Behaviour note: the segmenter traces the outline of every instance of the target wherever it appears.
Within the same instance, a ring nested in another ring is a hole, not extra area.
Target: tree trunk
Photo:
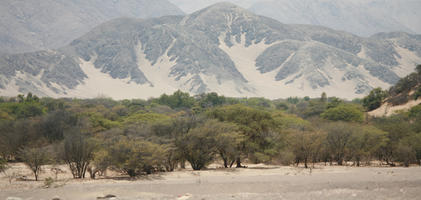
[[[129,170],[126,170],[127,174],[131,177],[135,177],[136,175],[136,174],[135,170],[131,169],[127,169]]]
[[[186,169],[185,164],[186,161],[183,159],[180,161],[180,168],[182,169]]]
[[[235,160],[232,160],[230,164],[230,168],[232,168],[232,167],[235,162]]]
[[[220,153],[221,158],[223,159],[225,169],[226,168],[228,168],[228,161],[226,157],[225,157],[223,153]]]
[[[342,166],[343,164],[343,160],[342,159],[338,159],[338,161],[337,159],[338,165]]]
[[[241,160],[240,157],[237,157],[236,162],[237,166],[236,164],[236,168],[242,168],[241,164]]]

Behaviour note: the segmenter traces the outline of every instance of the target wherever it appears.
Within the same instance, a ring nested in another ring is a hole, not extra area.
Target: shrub
[[[110,157],[111,162],[111,166],[116,169],[125,173],[131,177],[135,177],[139,175],[146,174],[150,174],[162,170],[163,162],[165,153],[160,145],[145,141],[137,139],[130,139],[125,137],[121,137],[110,147],[108,153]]]
[[[343,104],[336,107],[326,110],[321,116],[326,119],[334,121],[338,121],[357,122],[362,122],[364,119],[364,115],[363,113],[356,105]]]
[[[83,134],[79,128],[74,128],[76,129],[72,129],[70,133],[65,136],[62,152],[62,158],[68,165],[71,171],[74,178],[84,178],[88,167],[93,158],[93,154],[95,149],[95,143],[84,134]]]
[[[35,181],[38,181],[38,176],[42,169],[42,166],[48,163],[49,159],[48,160],[48,155],[46,149],[40,148],[24,148],[19,152],[19,156],[26,166],[30,168],[30,169],[33,173],[35,177]]]
[[[393,106],[400,105],[407,103],[409,101],[409,97],[408,94],[404,93],[406,94],[402,94],[389,98],[387,101],[393,105]]]
[[[387,96],[387,92],[382,90],[381,88],[376,88],[372,90],[369,95],[362,100],[364,108],[368,111],[371,111],[376,109],[380,107]]]
[[[421,86],[419,87],[418,88],[414,94],[414,100],[416,100],[421,97]]]

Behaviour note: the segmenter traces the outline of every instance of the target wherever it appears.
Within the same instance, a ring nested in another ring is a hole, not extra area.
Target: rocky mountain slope
[[[335,29],[346,31],[363,36],[369,36],[376,33],[381,32],[402,31],[412,33],[421,33],[421,23],[418,22],[421,17],[419,10],[421,9],[421,1],[417,0],[293,0],[263,0],[257,2],[249,8],[250,10],[258,14],[274,18],[284,23],[321,25]]]
[[[75,39],[83,35],[96,26],[109,20],[120,17],[129,17],[142,18],[157,17],[167,15],[179,15],[184,13],[180,9],[166,0],[61,0],[44,0],[40,1],[32,0],[1,0],[0,5],[0,52],[7,53],[27,52],[36,50],[52,48],[58,48],[66,45]]]
[[[381,32],[401,31],[411,33],[421,33],[421,22],[419,24],[421,4],[421,0],[168,0],[178,6],[187,13],[193,12],[217,2],[227,1],[248,9],[257,14],[273,18],[283,23],[290,24],[303,24],[320,25],[339,30],[343,30],[355,34],[362,36],[369,36]]]
[[[4,96],[30,92],[43,96],[95,97],[101,94],[118,99],[127,98],[145,98],[171,92],[179,89],[195,94],[214,91],[224,95],[241,97],[260,96],[271,98],[295,96],[318,96],[323,92],[340,97],[347,98],[361,97],[375,87],[388,87],[414,70],[416,63],[421,63],[421,35],[414,35],[403,33],[387,33],[375,35],[369,38],[363,38],[343,32],[317,26],[303,25],[286,25],[272,19],[259,16],[229,3],[219,3],[186,16],[156,18],[147,20],[123,18],[105,23],[65,47],[60,49],[13,55],[0,56],[0,95]]]

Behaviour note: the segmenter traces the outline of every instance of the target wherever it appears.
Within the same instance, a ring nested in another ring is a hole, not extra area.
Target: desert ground
[[[8,171],[0,176],[0,200],[50,200],[54,198],[64,200],[84,200],[107,199],[132,200],[172,199],[177,200],[216,200],[227,199],[231,200],[242,199],[260,199],[264,200],[275,199],[297,200],[308,199],[320,200],[357,199],[421,199],[421,167],[414,166],[409,168],[391,167],[348,167],[316,165],[312,170],[299,167],[292,167],[261,165],[248,165],[248,168],[240,169],[222,169],[217,165],[212,165],[208,170],[200,171],[194,171],[187,169],[169,173],[164,173],[142,177],[132,181],[126,177],[116,174],[108,173],[109,177],[100,177],[96,180],[73,180],[66,166],[59,166],[64,172],[59,174],[56,181],[49,187],[45,186],[44,179],[50,177],[55,179],[55,175],[51,172],[50,166],[45,167],[39,181],[35,182],[31,172],[22,164],[13,164]],[[10,184],[9,177],[18,177],[13,179]],[[101,198],[110,194],[109,198]]]

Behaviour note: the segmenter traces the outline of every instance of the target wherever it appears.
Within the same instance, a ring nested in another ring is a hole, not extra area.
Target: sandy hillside
[[[406,104],[394,106],[389,103],[385,103],[380,107],[379,108],[367,113],[371,116],[377,117],[390,116],[399,112],[402,112],[410,110],[411,108],[420,104],[421,104],[421,99],[417,99],[419,100],[411,100],[406,103]]]
[[[404,168],[338,167],[329,167],[319,166],[315,169],[311,170],[300,168],[257,165],[253,165],[246,169],[213,169],[197,172],[187,170],[144,177],[133,181],[123,178],[102,178],[98,180],[72,180],[68,173],[59,174],[58,181],[50,188],[44,188],[42,180],[38,182],[30,181],[13,181],[11,185],[3,174],[0,178],[0,199],[47,200],[56,197],[68,200],[84,200],[95,199],[111,194],[117,197],[113,199],[127,200],[148,199],[196,199],[200,200],[241,199],[336,199],[418,199],[421,195],[421,167]],[[16,164],[8,172],[9,174],[13,172],[32,178],[30,173],[22,164]],[[41,179],[55,176],[45,169],[45,173],[41,175]],[[66,170],[64,165],[62,170]]]

